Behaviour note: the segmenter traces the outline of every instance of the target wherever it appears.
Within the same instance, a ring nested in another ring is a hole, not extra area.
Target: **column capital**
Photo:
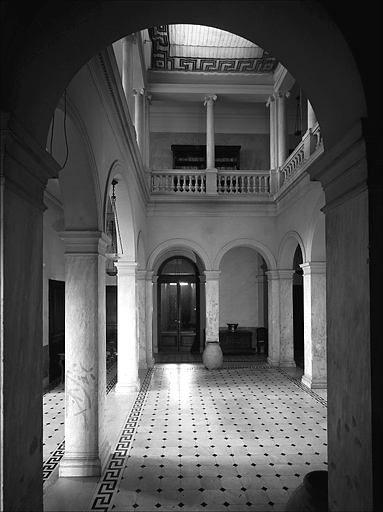
[[[271,94],[268,98],[268,99],[266,103],[266,107],[269,107],[274,101],[275,103],[276,97],[276,95],[275,94]]]
[[[206,275],[206,280],[219,280],[219,276],[221,272],[222,271],[213,270],[209,270],[211,271],[204,271],[205,277]]]
[[[104,233],[100,231],[67,231],[59,232],[59,236],[65,243],[65,256],[74,255],[84,256],[88,255],[92,256],[98,254],[105,256],[107,247],[110,243],[110,238]]]
[[[326,272],[326,262],[320,261],[321,262],[316,262],[312,261],[314,262],[309,262],[298,265],[302,268],[304,275],[317,274],[325,274]]]
[[[137,43],[137,38],[135,32],[124,37],[121,41],[122,45],[125,42],[129,42],[135,44]]]
[[[218,97],[216,94],[207,94],[206,96],[205,94],[204,105],[205,106],[207,106],[209,104],[214,104]]]
[[[276,94],[279,99],[282,98],[289,98],[290,94],[290,92],[286,91],[278,91]]]
[[[119,277],[124,276],[136,276],[137,268],[138,264],[136,262],[132,261],[118,261],[114,263],[116,264],[115,265],[118,270],[118,275]]]
[[[268,280],[279,280],[279,274],[278,270],[272,269],[274,270],[269,270],[264,273],[268,276]]]

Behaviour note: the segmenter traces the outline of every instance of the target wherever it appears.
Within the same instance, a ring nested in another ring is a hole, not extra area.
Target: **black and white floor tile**
[[[88,510],[140,511],[197,510],[213,511],[270,510],[283,510],[291,493],[300,483],[307,472],[318,469],[327,469],[327,427],[326,400],[302,384],[284,370],[261,364],[249,366],[233,360],[233,365],[211,372],[199,364],[157,364],[148,374],[134,403],[106,469],[93,496]]]

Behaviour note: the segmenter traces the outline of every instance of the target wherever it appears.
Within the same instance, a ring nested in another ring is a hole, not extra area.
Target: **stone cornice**
[[[366,143],[363,136],[362,128],[362,124],[358,123],[333,147],[329,151],[325,151],[307,170],[312,180],[316,181],[320,181],[325,192],[326,198],[326,204],[322,211],[327,212],[347,201],[367,189],[367,181],[368,173],[366,153]]]

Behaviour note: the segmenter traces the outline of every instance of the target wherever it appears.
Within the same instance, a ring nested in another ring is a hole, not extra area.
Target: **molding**
[[[149,196],[149,192],[144,170],[141,154],[137,144],[135,132],[127,104],[113,50],[112,48],[108,47],[91,60],[88,65],[107,114],[116,140],[120,147],[121,153],[127,165],[125,167],[131,169],[138,185],[139,196],[144,209]],[[107,90],[110,94],[105,94]],[[127,179],[132,177],[127,175]]]

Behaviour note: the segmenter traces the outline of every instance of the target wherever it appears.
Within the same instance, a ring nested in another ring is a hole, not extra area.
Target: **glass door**
[[[197,323],[197,289],[196,282],[183,278],[174,278],[169,281],[160,283],[160,343],[159,350],[167,352],[190,352],[192,348],[196,343]]]

